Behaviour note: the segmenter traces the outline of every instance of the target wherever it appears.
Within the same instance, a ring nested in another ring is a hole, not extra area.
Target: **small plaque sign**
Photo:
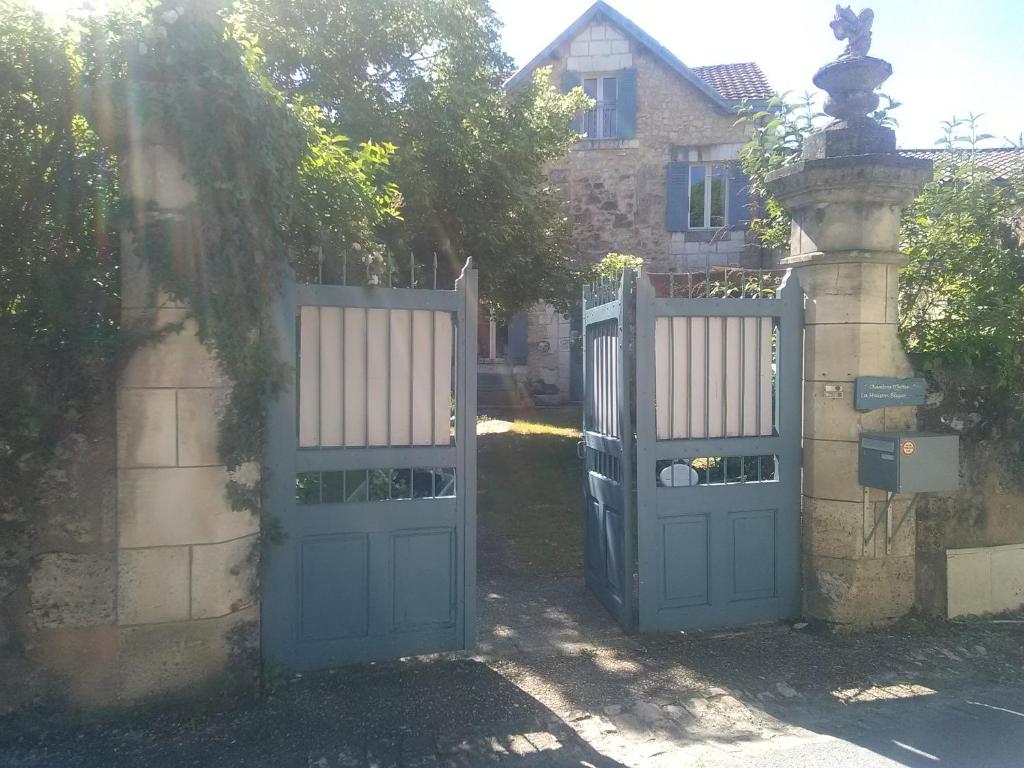
[[[855,395],[855,408],[859,411],[868,411],[881,408],[897,406],[924,405],[927,398],[927,384],[924,378],[913,378],[905,379],[882,377],[860,377],[856,380]]]

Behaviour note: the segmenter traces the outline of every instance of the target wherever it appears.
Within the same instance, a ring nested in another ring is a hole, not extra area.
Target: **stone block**
[[[98,707],[109,706],[116,703],[118,691],[118,670],[119,638],[117,626],[112,621],[105,625],[89,627],[65,627],[44,630],[35,635],[27,654],[32,666],[58,678],[61,683],[61,692],[70,704],[85,707]]]
[[[144,624],[183,620],[189,618],[190,554],[188,547],[159,547],[150,549],[126,549],[119,552],[118,581],[118,623],[122,625]]]
[[[590,25],[590,39],[596,41],[602,41],[606,39],[607,31],[608,27],[598,24]]]
[[[55,552],[42,554],[33,559],[30,572],[29,593],[32,618],[38,628],[83,627],[115,623],[116,568],[113,554],[80,554]]]
[[[227,386],[229,382],[225,378],[212,354],[196,337],[196,321],[187,318],[186,309],[162,308],[149,311],[127,310],[122,313],[124,324],[136,324],[145,328],[158,329],[182,322],[184,326],[180,332],[168,332],[156,342],[142,346],[134,352],[122,373],[120,383],[122,387],[149,388]]]
[[[890,291],[890,283],[898,278],[898,269],[895,265],[871,263],[832,263],[828,264],[812,264],[798,268],[798,276],[807,298],[805,306],[805,325],[812,325],[822,323],[897,323],[897,309],[895,293]]]
[[[628,41],[628,38],[617,28],[608,24],[605,28],[605,39],[616,41]]]
[[[121,547],[144,547],[212,543],[234,539],[254,533],[258,530],[258,521],[249,512],[232,510],[225,497],[225,484],[229,475],[223,467],[191,467],[184,468],[120,470],[118,475],[119,541]],[[255,468],[249,467],[244,474],[249,479],[255,476]]]
[[[905,615],[913,607],[915,587],[915,566],[913,556],[854,560],[811,555],[804,555],[804,594],[805,612],[808,616],[834,624],[840,628],[865,629],[889,624]]]
[[[571,43],[570,52],[570,56],[586,56],[590,55],[590,43],[585,41],[575,41]]]
[[[186,209],[196,201],[196,190],[174,148],[155,143],[137,145],[122,155],[123,177],[131,180],[127,190],[133,198],[165,211]]]
[[[862,431],[883,431],[886,427],[883,409],[862,413],[854,411],[854,383],[849,381],[806,381],[804,385],[804,408],[803,433],[805,437],[822,440],[843,441],[857,441]],[[841,387],[842,397],[835,397],[836,389],[826,392],[826,387]]]
[[[587,60],[585,57],[574,56],[570,56],[567,60],[566,68],[570,71],[583,71]]]
[[[906,377],[913,376],[914,371],[903,349],[896,324],[830,324],[808,326],[805,330],[805,352],[804,375],[806,380],[826,382],[852,382],[859,376],[889,376]]]
[[[177,411],[178,465],[183,467],[192,466],[213,466],[221,463],[218,451],[219,429],[219,421],[229,392],[227,388],[198,388],[177,390]]]
[[[219,617],[252,605],[255,601],[256,576],[259,561],[256,535],[228,542],[208,545],[197,545],[192,548],[192,560],[191,615],[194,619]]]
[[[118,463],[119,467],[141,467],[174,466],[177,462],[176,431],[177,411],[176,392],[172,389],[129,389],[121,388],[117,397],[117,443]]]
[[[865,531],[863,517],[863,503],[817,499],[804,496],[802,507],[802,549],[809,554],[836,558],[855,559],[862,557],[864,550]]]
[[[630,45],[628,40],[622,39],[611,40],[611,53],[616,54],[625,54],[630,52]]]
[[[863,488],[858,481],[858,444],[854,442],[843,442],[827,440],[806,439],[803,453],[804,465],[804,494],[815,499],[863,503]]]
[[[255,606],[219,619],[126,627],[120,628],[120,698],[125,703],[157,697],[173,697],[186,694],[190,698],[201,696],[205,692],[222,692],[227,688],[252,684],[258,663],[258,654],[253,651],[254,633],[258,631],[258,608]]]
[[[593,56],[598,55],[607,55],[612,53],[611,41],[601,39],[603,40],[595,40],[589,44],[589,54]]]

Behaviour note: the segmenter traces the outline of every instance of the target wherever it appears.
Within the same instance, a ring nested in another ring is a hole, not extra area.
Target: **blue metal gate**
[[[634,433],[632,423],[632,348],[631,315],[635,299],[636,277],[628,270],[620,280],[605,279],[584,288],[582,333],[584,380],[583,438],[580,445],[584,462],[584,565],[586,584],[624,628],[633,628],[636,622],[634,586],[635,562],[635,496],[633,486]]]
[[[288,284],[283,290],[278,330],[281,359],[295,363],[295,374],[270,413],[265,507],[279,523],[283,539],[266,547],[262,601],[262,641],[265,660],[299,670],[472,647],[475,643],[476,447],[477,272],[467,263],[453,290]]]
[[[794,274],[712,268],[694,274],[641,276],[637,291],[636,345],[639,626],[643,632],[732,625],[799,616],[802,331],[804,299]]]

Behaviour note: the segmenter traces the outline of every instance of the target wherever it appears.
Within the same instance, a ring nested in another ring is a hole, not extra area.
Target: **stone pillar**
[[[908,513],[909,498],[897,497],[892,507],[893,537],[887,538],[884,492],[866,489],[858,484],[858,441],[860,432],[916,428],[916,415],[913,407],[888,408],[861,414],[854,410],[854,382],[859,376],[912,376],[912,370],[898,336],[898,275],[903,259],[898,250],[901,212],[931,177],[931,163],[897,155],[894,132],[863,116],[873,108],[866,96],[892,71],[887,63],[861,55],[828,65],[814,81],[831,92],[830,113],[841,118],[806,141],[801,161],[768,177],[772,192],[792,215],[791,255],[782,262],[796,269],[805,292],[804,422],[802,536],[805,615],[837,626],[862,627],[883,624],[907,613],[914,604],[915,520]],[[840,68],[845,92],[821,74]],[[859,71],[872,81],[867,89],[848,86]],[[846,112],[851,94],[860,99],[852,113]]]
[[[247,511],[233,511],[225,498],[226,470],[218,456],[218,414],[229,387],[213,356],[196,338],[196,326],[185,307],[152,287],[146,266],[132,244],[138,243],[137,231],[124,234],[122,310],[123,327],[163,328],[173,323],[184,326],[137,350],[125,367],[118,382],[117,426],[118,550],[117,619],[119,638],[118,700],[126,701],[220,684],[243,656],[251,661],[258,616],[255,581],[258,520]],[[158,143],[138,142],[123,154],[122,175],[138,209],[147,211],[137,227],[159,221],[182,255],[195,247],[194,191],[172,149]]]

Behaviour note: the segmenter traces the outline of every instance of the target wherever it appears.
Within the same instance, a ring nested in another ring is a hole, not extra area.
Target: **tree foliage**
[[[1024,393],[1024,233],[1014,231],[1011,223],[1024,207],[1024,168],[1010,178],[997,178],[977,150],[980,142],[992,137],[978,134],[976,116],[944,123],[944,136],[940,141],[946,151],[936,165],[934,179],[904,214],[900,248],[910,258],[900,280],[901,330],[908,351],[917,355],[926,368],[944,366],[987,369],[999,387],[1015,393]]]
[[[360,139],[372,138],[397,147],[390,170],[402,196],[402,218],[383,230],[386,241],[394,254],[412,254],[426,264],[438,253],[442,270],[454,276],[468,256],[481,268],[481,292],[494,311],[505,315],[541,298],[567,307],[578,288],[578,274],[565,249],[570,227],[556,190],[547,183],[545,164],[565,154],[572,142],[571,117],[585,102],[581,93],[565,96],[551,89],[543,72],[519,89],[508,93],[500,86],[511,72],[511,62],[500,48],[499,23],[485,0],[388,0],[342,4],[310,0],[240,0],[234,19],[237,27],[258,38],[266,56],[266,74],[293,104],[319,105],[335,130]]]
[[[75,425],[109,383],[116,347],[118,308],[117,238],[108,225],[108,215],[118,196],[114,162],[75,110],[81,67],[66,36],[46,26],[40,16],[21,3],[0,1],[0,179],[0,310],[0,477],[4,478],[0,507],[17,501],[8,495],[28,493],[23,480],[36,477],[64,432]]]

